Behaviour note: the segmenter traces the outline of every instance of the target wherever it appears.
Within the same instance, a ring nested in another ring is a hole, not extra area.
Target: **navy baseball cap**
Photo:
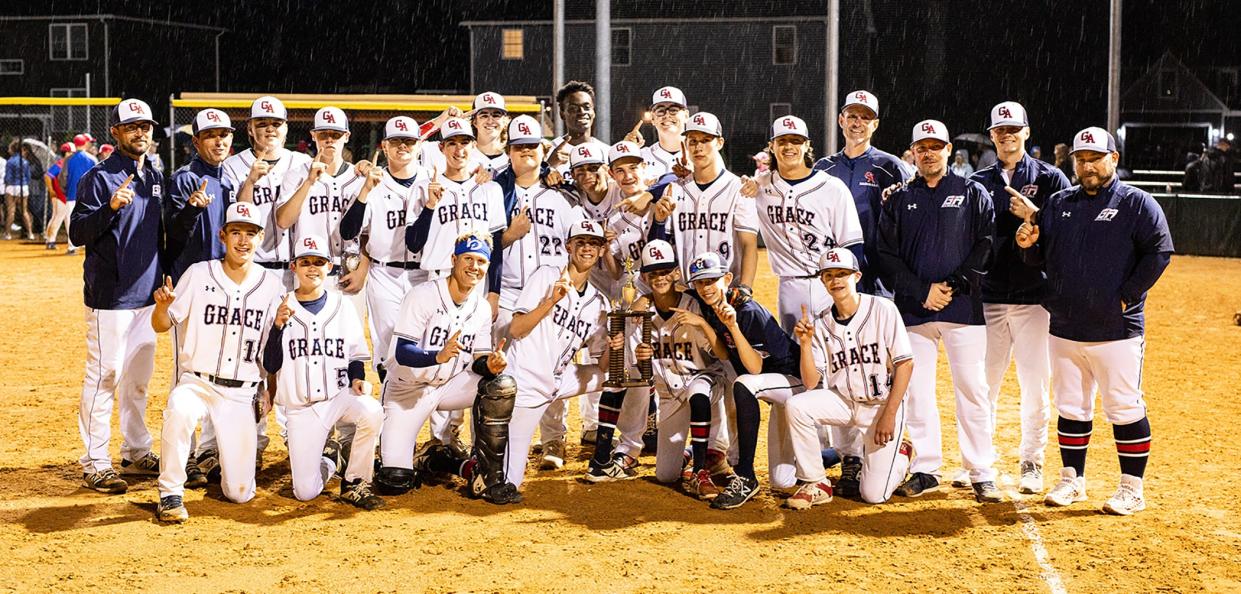
[[[707,252],[700,255],[691,262],[689,269],[690,282],[701,280],[711,280],[723,277],[728,271],[719,255],[714,252]]]

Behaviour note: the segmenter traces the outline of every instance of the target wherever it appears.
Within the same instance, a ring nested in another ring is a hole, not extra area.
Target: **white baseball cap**
[[[492,92],[485,92],[476,96],[473,102],[473,110],[492,109],[502,111],[507,113],[505,100],[502,95]]]
[[[790,135],[794,135],[809,139],[807,124],[802,119],[792,115],[788,115],[777,119],[772,123],[770,133],[769,139],[773,140],[779,136]]]
[[[348,120],[343,110],[336,107],[328,106],[318,110],[315,114],[311,131],[327,130],[331,130],[343,132],[349,132]]]
[[[820,272],[831,269],[843,269],[856,272],[860,270],[855,256],[849,249],[836,247],[829,250],[820,257],[819,268]]]
[[[844,104],[841,108],[841,112],[853,105],[859,105],[867,108],[871,110],[875,117],[879,116],[878,99],[873,94],[865,90],[858,90],[850,93],[846,96]]]
[[[679,105],[684,108],[687,105],[684,93],[678,88],[670,86],[665,86],[655,91],[652,96],[652,106],[664,103],[671,103]]]
[[[296,242],[294,248],[294,259],[298,259],[305,257],[316,256],[331,259],[328,249],[328,243],[325,238],[315,235],[308,235],[299,238]]]
[[[226,210],[225,225],[233,223],[244,223],[253,225],[261,229],[264,227],[257,208],[254,204],[247,202],[236,202],[229,205]]]
[[[1007,101],[998,104],[992,108],[990,116],[990,125],[988,130],[1003,126],[1013,126],[1024,127],[1028,126],[1028,120],[1026,111],[1022,105],[1016,102]]]
[[[640,152],[640,148],[634,143],[626,141],[622,141],[615,144],[610,148],[608,162],[612,164],[623,158],[635,158],[642,160],[643,158]]]
[[[922,140],[929,139],[936,139],[946,143],[951,143],[948,130],[942,122],[935,120],[928,119],[920,122],[913,127],[912,134],[911,146]]]
[[[153,125],[157,123],[154,119],[149,105],[144,101],[137,99],[124,99],[112,109],[111,126],[141,121],[149,122]]]
[[[690,282],[701,280],[716,279],[724,276],[728,271],[720,256],[717,253],[709,251],[702,254],[697,257],[690,263],[689,270]]]
[[[413,118],[406,116],[396,116],[391,118],[386,122],[384,132],[384,140],[396,138],[417,138],[420,136],[419,131],[419,125]]]
[[[508,145],[538,144],[542,142],[542,129],[540,125],[533,117],[526,115],[521,115],[511,120],[508,126]]]
[[[1070,154],[1080,151],[1093,151],[1103,153],[1108,153],[1117,152],[1117,146],[1114,137],[1108,132],[1102,128],[1098,127],[1089,127],[1080,131],[1074,138],[1073,144]]]
[[[714,136],[719,137],[723,136],[721,124],[716,116],[708,112],[698,112],[689,118],[684,129],[686,133],[693,131],[704,133]]]
[[[192,132],[195,136],[203,131],[215,129],[222,129],[233,130],[229,116],[224,112],[218,109],[210,108],[199,111],[196,115],[192,127]]]
[[[578,145],[573,148],[570,153],[570,169],[575,168],[580,165],[595,165],[604,163],[609,150],[607,146],[599,143],[590,142]]]
[[[467,136],[473,140],[475,136],[471,123],[466,120],[458,118],[449,118],[443,125],[440,130],[440,135],[443,140],[458,136]]]
[[[667,241],[661,240],[652,240],[644,245],[641,251],[641,265],[640,272],[648,272],[676,267],[675,255],[672,247]]]
[[[273,96],[262,96],[255,99],[252,103],[250,113],[250,118],[271,118],[287,120],[287,111],[285,106],[280,100]]]
[[[572,225],[569,234],[569,239],[580,236],[596,237],[600,239],[605,239],[604,231],[598,223],[592,220],[586,219],[582,219]]]

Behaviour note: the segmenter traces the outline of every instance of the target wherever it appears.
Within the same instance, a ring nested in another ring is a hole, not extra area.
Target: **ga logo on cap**
[[[335,123],[335,119],[333,113],[329,111],[325,111],[322,115],[323,121],[327,123]]]
[[[855,99],[860,102],[864,103],[868,103],[868,97],[866,93],[860,91],[855,94]]]
[[[583,146],[578,148],[578,153],[580,157],[585,158],[591,158],[592,154],[587,147]]]
[[[618,144],[615,148],[615,150],[619,153],[628,153],[629,151],[628,147],[624,144]]]
[[[408,127],[406,123],[402,120],[397,120],[393,123],[395,128],[401,131],[408,131]]]
[[[238,203],[236,210],[238,214],[247,217],[251,216],[248,206],[243,203]]]
[[[206,119],[213,122],[219,122],[220,120],[219,116],[216,112],[212,111],[208,111],[206,114]]]
[[[274,113],[274,109],[269,101],[263,100],[265,101],[260,102],[259,107],[264,111],[268,113]]]
[[[308,249],[314,250],[318,250],[317,244],[313,238],[303,238],[303,246]]]
[[[921,131],[930,134],[935,134],[936,132],[932,124],[928,122],[924,122],[921,126]]]
[[[693,120],[695,124],[700,125],[705,125],[705,118],[701,115],[695,115],[695,116]]]
[[[660,90],[659,96],[663,98],[669,99],[673,98],[672,97],[671,91],[665,87]]]
[[[662,252],[659,246],[651,246],[647,248],[652,259],[663,260],[665,257]]]
[[[1010,109],[1006,106],[1001,106],[998,110],[998,115],[1004,118],[1013,118]]]
[[[796,129],[796,124],[792,118],[785,118],[782,123],[783,126],[790,129]]]
[[[131,102],[127,105],[130,111],[138,114],[143,114],[144,112],[143,106],[139,103],[135,102]]]
[[[1085,143],[1095,144],[1095,140],[1092,133],[1088,130],[1081,132],[1080,140]]]
[[[450,120],[448,123],[448,127],[452,129],[460,129],[460,124],[454,120]]]
[[[520,133],[526,135],[533,135],[528,125],[524,122],[519,122],[517,128]]]
[[[833,251],[827,253],[827,258],[829,261],[839,263],[840,259],[839,254]]]
[[[494,95],[488,93],[483,95],[483,102],[491,104],[495,104],[495,99]]]

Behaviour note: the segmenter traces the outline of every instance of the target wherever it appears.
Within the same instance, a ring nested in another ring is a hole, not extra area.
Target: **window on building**
[[[797,61],[797,44],[796,27],[792,25],[777,25],[772,27],[772,34],[773,52],[772,56],[773,64],[778,65],[795,65]]]
[[[524,31],[521,29],[502,29],[502,59],[507,60],[520,60],[524,59]]]
[[[1176,71],[1172,70],[1164,70],[1159,72],[1159,84],[1158,91],[1160,99],[1175,100],[1179,95],[1179,79]]]
[[[2,59],[0,62],[0,75],[20,75],[24,74],[24,60],[20,59]]]
[[[791,103],[769,103],[769,115],[768,122],[773,122],[781,117],[792,114]]]
[[[631,64],[631,52],[632,30],[629,28],[613,28],[611,45],[612,55],[612,65],[623,66],[627,66]]]
[[[51,110],[54,129],[84,131],[89,129],[90,124],[89,117],[89,106],[52,106]],[[86,97],[88,91],[84,88],[50,88],[49,97]]]
[[[51,60],[88,60],[88,38],[87,25],[82,23],[54,23],[49,25],[49,47]]]

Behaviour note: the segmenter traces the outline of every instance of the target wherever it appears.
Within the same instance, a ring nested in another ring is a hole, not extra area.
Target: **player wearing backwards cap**
[[[861,469],[858,473],[860,498],[869,503],[886,502],[905,476],[911,457],[911,445],[903,438],[905,415],[903,400],[914,368],[909,338],[897,307],[886,298],[859,293],[857,286],[862,274],[854,253],[837,247],[822,255],[820,278],[835,303],[821,312],[805,311],[795,330],[800,346],[800,365],[803,384],[813,388],[791,398],[786,405],[786,416],[800,487],[784,504],[791,509],[806,509],[832,500],[833,490],[825,475],[817,429],[820,425],[850,426],[864,433]]]
[[[60,150],[61,156],[46,170],[44,178],[45,185],[52,193],[54,200],[50,201],[53,208],[52,215],[46,226],[45,235],[46,246],[48,250],[55,250],[60,227],[63,223],[67,223],[70,207],[66,206],[67,197],[59,179],[60,174],[64,167],[64,163],[73,153],[73,147],[71,143],[67,142],[61,145]]]
[[[175,325],[181,338],[178,345],[183,372],[169,396],[160,439],[165,456],[160,466],[158,520],[181,523],[189,517],[182,500],[193,432],[197,423],[210,416],[217,430],[222,492],[227,499],[241,504],[253,498],[255,492],[256,432],[253,400],[262,376],[260,365],[269,324],[270,304],[279,300],[284,290],[278,277],[253,263],[254,252],[262,240],[262,222],[252,204],[236,203],[227,208],[224,227],[217,234],[225,249],[222,259],[203,261],[190,265],[175,288],[169,276],[153,295],[155,306],[150,323],[156,332],[166,332]]]
[[[1112,514],[1129,515],[1145,508],[1142,479],[1150,450],[1151,432],[1141,385],[1144,344],[1144,306],[1147,295],[1169,263],[1174,249],[1163,210],[1150,194],[1120,181],[1115,175],[1119,159],[1114,138],[1104,130],[1092,127],[1084,129],[1074,137],[1072,154],[1079,185],[1052,195],[1041,210],[1021,201],[1021,214],[1027,218],[1017,231],[1016,240],[1027,262],[1042,265],[1049,283],[1042,303],[1050,314],[1050,348],[1058,415],[1057,430],[1063,466],[1060,479],[1044,500],[1050,506],[1066,506],[1086,499],[1084,469],[1094,413],[1094,390],[1098,386],[1107,420],[1112,424],[1121,473],[1119,488],[1102,509]]]
[[[418,485],[419,473],[453,473],[468,479],[472,495],[500,504],[520,502],[520,496],[505,475],[505,445],[515,392],[511,377],[500,375],[506,368],[503,337],[492,350],[492,310],[480,288],[485,282],[492,249],[486,235],[464,234],[455,241],[450,275],[417,285],[404,297],[395,329],[397,340],[387,353],[389,372],[383,388],[384,422],[381,445],[381,465],[375,484],[385,494],[401,494]],[[473,406],[474,461],[467,465],[467,455],[430,441],[415,455],[415,443],[422,426],[434,412],[460,411]]]
[[[76,189],[77,200],[71,215],[70,237],[72,244],[89,247],[83,265],[87,331],[87,353],[83,388],[79,412],[79,427],[86,451],[80,460],[86,487],[106,493],[124,493],[128,484],[113,471],[109,455],[110,421],[114,396],[119,395],[120,411],[122,473],[151,475],[159,471],[159,459],[151,450],[152,440],[145,423],[147,387],[154,366],[155,336],[151,330],[152,294],[161,282],[160,252],[164,230],[161,215],[164,181],[163,174],[142,165],[155,123],[147,103],[134,99],[124,99],[112,110],[110,131],[119,149],[112,157],[82,175]]]
[[[217,239],[218,232],[223,227],[225,210],[234,201],[236,189],[231,178],[225,175],[222,166],[231,149],[234,130],[227,114],[217,109],[205,109],[197,112],[192,128],[195,154],[190,161],[172,174],[168,200],[163,203],[166,233],[166,255],[171,261],[169,273],[175,285],[188,267],[197,262],[218,259],[223,256],[224,246]]]
[[[503,96],[493,92],[484,92],[475,97],[469,119],[474,131],[476,142],[469,152],[470,172],[480,168],[494,176],[508,167],[509,159],[505,149],[504,132],[509,123],[509,116]],[[430,142],[423,145],[421,152],[421,163],[424,168],[442,171],[446,168],[444,154],[439,142]],[[458,111],[451,117],[465,117]]]
[[[895,291],[895,301],[909,330],[916,368],[909,389],[908,432],[917,455],[910,467],[911,477],[896,490],[901,496],[915,496],[938,489],[942,454],[940,420],[936,399],[936,364],[939,342],[943,342],[955,386],[958,440],[976,499],[980,502],[998,502],[1003,499],[994,482],[993,419],[985,372],[986,331],[983,322],[980,283],[989,261],[994,224],[991,198],[982,185],[953,174],[946,165],[952,150],[947,128],[940,122],[926,119],[913,127],[911,147],[917,159],[919,177],[888,197],[880,217],[879,265],[886,285]]]
[[[666,86],[653,92],[650,110],[651,123],[655,126],[658,137],[658,143],[642,148],[641,155],[646,164],[646,175],[656,179],[672,171],[677,162],[683,158],[683,138],[689,114],[684,93],[676,87]],[[645,116],[631,134],[626,136],[626,140],[643,147],[644,142],[639,130],[642,123],[646,121]]]
[[[265,371],[278,377],[275,399],[285,410],[288,449],[294,496],[303,502],[319,496],[328,480],[339,471],[342,476],[340,499],[363,509],[372,510],[383,506],[384,501],[369,490],[374,467],[375,450],[383,420],[381,407],[371,396],[371,387],[364,379],[364,363],[370,356],[357,311],[338,293],[323,290],[332,266],[324,237],[304,236],[295,245],[293,266],[297,279],[297,290],[276,297],[267,309],[268,326],[262,361]],[[338,422],[355,427],[348,459],[342,458],[342,447],[328,436]]]
[[[66,194],[66,203],[68,211],[73,213],[76,202],[79,183],[84,174],[95,166],[99,162],[92,153],[95,140],[89,133],[82,133],[75,136],[73,140],[75,150],[74,154],[65,160],[65,164],[59,174],[59,181]],[[70,237],[67,250],[68,254],[76,253],[77,248]],[[71,235],[68,227],[72,219],[71,215],[66,225],[66,233]]]
[[[1044,488],[1042,472],[1050,411],[1049,399],[1050,367],[1048,348],[1049,314],[1039,303],[1046,286],[1045,275],[1039,267],[1025,264],[1013,237],[1022,219],[1000,206],[995,212],[995,237],[992,248],[992,264],[982,283],[983,310],[987,332],[986,370],[994,424],[1002,382],[1011,358],[1015,357],[1020,388],[1020,408],[1021,428],[1019,491],[1026,494],[1041,493]],[[993,107],[990,116],[990,134],[997,151],[997,163],[974,173],[969,179],[981,183],[987,189],[994,204],[1005,206],[1015,197],[1026,197],[1040,209],[1050,196],[1071,186],[1063,174],[1052,165],[1029,156],[1024,148],[1030,134],[1026,110],[1017,102],[1003,102]]]
[[[289,265],[292,244],[290,230],[277,226],[275,202],[281,197],[282,182],[289,171],[309,167],[311,159],[308,155],[284,148],[288,133],[287,110],[280,100],[271,96],[261,96],[252,102],[246,128],[251,147],[226,159],[223,168],[237,190],[237,200],[254,203],[265,225],[264,242],[255,254],[255,262],[281,276],[287,290],[292,290],[294,274]]]

